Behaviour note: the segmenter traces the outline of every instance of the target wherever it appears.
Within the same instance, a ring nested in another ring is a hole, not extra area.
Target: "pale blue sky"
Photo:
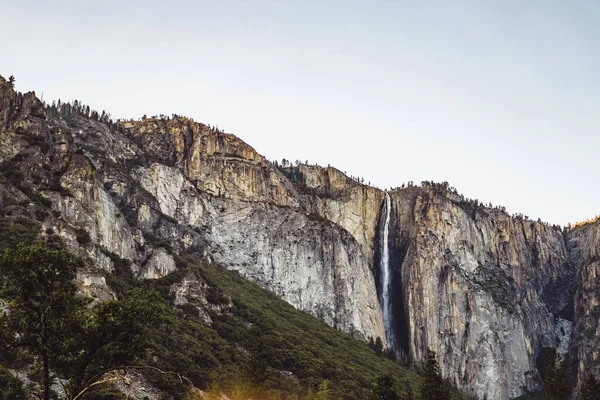
[[[600,187],[597,182],[600,139],[600,1],[507,0],[489,1],[161,1],[0,1],[2,49],[0,53],[0,75],[16,75],[18,90],[44,92],[45,99],[80,99],[93,107],[111,112],[114,117],[136,118],[144,114],[183,114],[234,133],[271,159],[299,159],[335,166],[383,188],[421,180],[448,181],[466,196],[506,206],[509,212],[519,212],[557,224],[585,219],[600,213]]]

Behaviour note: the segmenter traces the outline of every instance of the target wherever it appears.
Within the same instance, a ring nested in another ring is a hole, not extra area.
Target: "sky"
[[[34,91],[45,99],[79,100],[118,119],[177,113],[235,134],[271,160],[301,160],[336,167],[381,188],[398,187],[404,182],[447,181],[466,196],[506,207],[508,211],[559,224],[584,220],[600,213],[599,157],[600,135],[600,1],[564,0],[302,1],[172,1],[0,0],[2,48],[0,52],[0,75],[15,76],[18,91]]]

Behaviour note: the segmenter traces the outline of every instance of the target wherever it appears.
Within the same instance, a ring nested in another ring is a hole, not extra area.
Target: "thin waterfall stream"
[[[380,263],[381,283],[381,302],[387,346],[395,350],[395,336],[393,330],[393,319],[392,315],[391,288],[392,279],[389,258],[389,225],[391,213],[391,200],[389,195],[386,191],[385,196],[385,223],[384,223]]]

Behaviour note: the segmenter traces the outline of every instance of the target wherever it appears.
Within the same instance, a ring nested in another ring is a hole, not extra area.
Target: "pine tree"
[[[583,382],[580,393],[581,397],[581,400],[597,400],[600,396],[600,382],[595,378],[593,374],[589,373]]]
[[[308,399],[313,400],[333,400],[333,397],[332,392],[329,386],[329,381],[327,380],[323,380],[320,384],[317,392],[313,394],[309,394]]]
[[[562,358],[555,352],[557,351],[553,349],[549,355],[546,370],[544,377],[545,391],[544,399],[551,400],[565,400],[569,398],[569,392],[565,376],[565,367]]]
[[[0,329],[12,334],[13,343],[7,343],[7,347],[24,347],[41,359],[43,400],[50,400],[52,380],[50,370],[58,366],[58,361],[67,350],[65,338],[80,325],[81,302],[76,297],[77,288],[73,282],[77,267],[77,262],[67,251],[51,249],[44,243],[38,242],[28,246],[21,244],[13,251],[7,251],[0,261],[0,297],[12,299],[9,312],[0,319]]]
[[[377,378],[374,390],[374,400],[398,400],[400,399],[397,393],[394,388],[394,380],[390,373],[381,375]]]
[[[428,347],[427,352],[427,357],[424,368],[424,374],[421,392],[421,400],[449,400],[450,396],[449,392],[443,385],[443,381],[440,373],[435,351],[431,351]]]
[[[382,339],[378,336],[375,341],[375,351],[377,355],[377,356],[381,357],[383,354],[383,344]]]
[[[41,363],[41,377],[42,399],[47,400],[53,397],[51,388],[55,374],[69,378],[69,390],[73,396],[97,385],[96,380],[102,378],[102,371],[115,367],[128,368],[131,361],[144,355],[150,343],[149,328],[162,320],[165,308],[157,291],[137,289],[127,292],[123,299],[105,302],[92,310],[88,309],[84,300],[77,295],[77,288],[74,282],[79,261],[66,250],[58,248],[56,243],[37,242],[30,245],[19,244],[16,250],[8,250],[0,259],[0,298],[10,298],[9,312],[0,314],[0,352],[18,348],[25,349]]]

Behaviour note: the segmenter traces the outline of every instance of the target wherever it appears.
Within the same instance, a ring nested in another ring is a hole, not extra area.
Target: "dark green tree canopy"
[[[23,388],[21,381],[10,373],[10,371],[3,367],[0,367],[0,400],[26,400],[27,398],[26,394]]]
[[[433,351],[428,348],[427,352],[427,356],[424,368],[424,378],[421,390],[421,400],[450,400],[450,395],[448,389],[444,387],[442,378],[440,373],[435,351]]]
[[[393,377],[389,374],[380,375],[377,379],[375,386],[374,393],[374,400],[401,400],[394,388],[395,383]]]
[[[600,382],[595,378],[593,374],[589,373],[586,377],[582,384],[580,393],[581,397],[581,400],[597,400],[600,396]]]
[[[8,310],[0,321],[0,327],[4,332],[1,345],[7,351],[13,348],[25,347],[41,358],[43,372],[44,400],[49,399],[51,382],[50,369],[59,368],[60,361],[68,352],[69,340],[64,339],[72,336],[80,324],[80,312],[83,308],[81,300],[76,297],[76,287],[73,282],[77,268],[77,262],[68,251],[50,248],[46,243],[37,242],[28,246],[21,244],[14,250],[6,250],[0,261],[0,298],[9,299]]]
[[[21,244],[14,250],[6,250],[0,261],[0,298],[9,299],[8,311],[0,317],[0,345],[3,352],[24,348],[40,360],[42,369],[43,400],[51,399],[51,387],[54,377],[50,371],[69,380],[65,387],[74,397],[101,377],[103,373],[115,368],[127,368],[135,360],[142,357],[149,344],[149,333],[152,327],[160,323],[165,313],[165,307],[159,294],[154,290],[135,289],[125,293],[122,299],[106,302],[90,311],[86,306],[86,301],[77,295],[77,289],[74,280],[80,262],[67,251],[53,248],[43,241],[28,246]]]
[[[569,390],[566,381],[565,367],[564,362],[561,357],[557,354],[555,349],[552,349],[549,355],[546,370],[544,377],[545,392],[544,399],[555,400],[567,400],[569,397]]]

